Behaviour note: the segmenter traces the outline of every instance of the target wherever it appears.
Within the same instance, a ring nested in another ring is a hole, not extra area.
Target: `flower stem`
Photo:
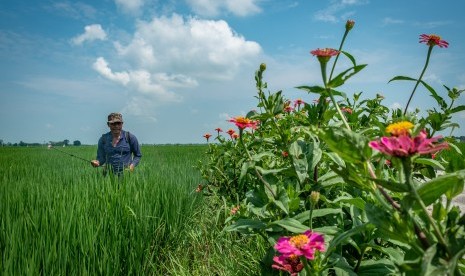
[[[405,108],[404,111],[403,115],[405,116],[409,105],[414,94],[427,68],[433,47],[434,47],[434,45],[430,45],[428,51],[426,61],[423,69],[420,75],[409,98]]]
[[[272,189],[270,185],[263,177],[258,170],[254,167],[254,169],[256,173],[257,176],[269,191],[272,194],[273,198],[276,198],[276,195]],[[239,128],[239,139],[241,144],[245,150],[249,160],[253,160],[249,152],[242,139],[243,129]]]
[[[428,212],[424,203],[413,184],[412,180],[411,171],[411,159],[409,158],[403,158],[402,163],[404,167],[404,171],[406,180],[406,183],[409,188],[411,193],[420,205],[422,210],[424,213],[428,221],[433,228],[435,234],[440,243],[444,245],[450,255],[449,249],[445,240],[437,225]]]

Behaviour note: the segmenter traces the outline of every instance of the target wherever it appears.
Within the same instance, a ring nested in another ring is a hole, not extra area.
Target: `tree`
[[[70,141],[67,139],[66,138],[63,142],[64,145],[67,146],[68,146]]]
[[[78,140],[75,140],[73,143],[74,146],[80,146],[81,144],[82,143]]]

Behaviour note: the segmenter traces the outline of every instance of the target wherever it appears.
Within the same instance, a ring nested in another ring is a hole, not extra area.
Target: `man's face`
[[[110,131],[114,134],[119,134],[121,131],[123,123],[121,122],[116,122],[112,123],[108,123],[108,125],[110,129]]]

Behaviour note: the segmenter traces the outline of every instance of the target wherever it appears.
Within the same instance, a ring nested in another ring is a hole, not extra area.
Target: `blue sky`
[[[346,20],[353,19],[356,25],[346,40],[345,49],[354,56],[359,64],[366,63],[367,67],[340,89],[349,95],[363,91],[362,98],[372,98],[378,93],[385,96],[384,104],[390,107],[404,107],[414,82],[388,82],[393,76],[402,75],[418,78],[425,61],[428,46],[419,43],[419,34],[437,34],[450,43],[449,49],[435,47],[424,79],[446,98],[443,86],[465,88],[465,0],[393,0],[389,1],[363,0],[178,0],[144,0],[56,1],[1,0],[0,5],[0,138],[5,142],[38,142],[78,140],[86,144],[95,144],[102,133],[107,132],[106,117],[109,112],[122,112],[125,120],[124,128],[135,134],[142,143],[204,143],[203,135],[219,127],[226,130],[234,126],[226,120],[256,108],[254,73],[262,61],[268,65],[265,77],[271,92],[282,90],[285,97],[291,100],[299,98],[309,102],[317,97],[293,88],[302,85],[321,85],[319,64],[309,51],[319,48],[338,48]],[[419,89],[413,99],[410,107],[427,108],[434,103],[425,89]],[[464,126],[465,116],[464,112],[454,116],[454,121]],[[465,135],[465,127],[456,131],[454,135]],[[340,70],[348,63],[342,60]],[[463,97],[457,103],[465,104]]]

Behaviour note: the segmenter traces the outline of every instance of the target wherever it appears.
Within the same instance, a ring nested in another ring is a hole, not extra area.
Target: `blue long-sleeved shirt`
[[[110,165],[114,173],[119,173],[123,171],[125,167],[127,167],[131,164],[138,165],[142,156],[137,138],[132,133],[128,133],[129,135],[129,141],[127,141],[126,136],[126,131],[122,130],[121,132],[120,139],[114,148],[112,142],[112,136],[111,132],[106,133],[102,135],[98,142],[97,159],[101,166],[105,164]]]

